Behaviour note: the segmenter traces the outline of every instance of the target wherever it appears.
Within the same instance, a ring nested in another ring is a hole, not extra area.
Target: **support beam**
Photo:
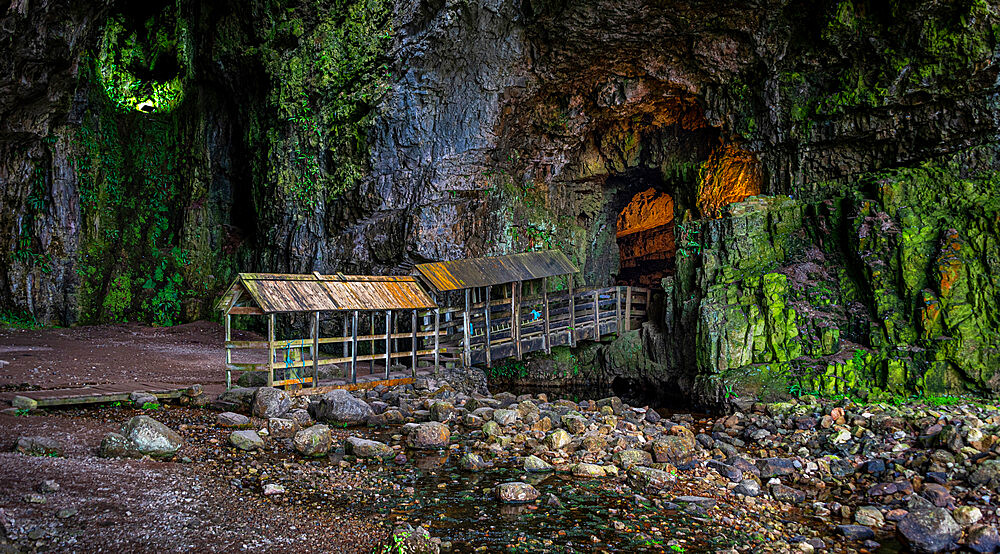
[[[267,386],[270,387],[273,385],[274,369],[275,366],[274,361],[275,351],[274,347],[275,335],[275,314],[271,313],[268,317],[268,361]]]
[[[226,374],[225,372],[226,388],[227,391],[231,389],[231,370],[228,365],[232,363],[232,351],[227,344],[225,352]],[[224,317],[224,323],[225,341],[228,343],[231,339],[231,315],[227,312]]]
[[[471,289],[465,289],[465,304],[463,314],[463,325],[464,347],[465,367],[471,367],[471,343],[470,345],[471,333],[470,306],[470,301]]]
[[[435,308],[434,311],[434,373],[436,377],[439,371],[440,363],[440,312],[439,308]]]
[[[411,329],[412,333],[411,348],[411,376],[416,377],[418,361],[417,357],[418,347],[418,331],[417,327],[418,319],[417,309],[412,310]]]
[[[631,328],[632,297],[632,286],[626,286],[626,297],[625,320],[625,330],[630,332]]]
[[[616,285],[615,290],[615,313],[616,329],[616,333],[621,333],[622,329],[622,310],[621,295],[622,287]]]
[[[385,349],[386,349],[385,356],[385,362],[386,366],[385,371],[385,379],[389,379],[391,364],[391,342],[392,310],[386,310],[386,322],[385,329],[386,327]]]
[[[343,343],[343,353],[342,357],[347,358],[349,355],[349,350],[348,341],[346,340],[349,336],[349,316],[345,313],[343,320],[343,336],[345,340]]]
[[[575,324],[576,320],[574,291],[573,284],[573,274],[567,276],[568,280],[569,302],[569,321],[568,325],[569,337],[569,343],[571,347],[576,347],[576,339]]]
[[[318,387],[319,385],[318,373],[319,361],[319,341],[320,319],[320,312],[316,310],[313,314],[312,337],[312,343],[311,353],[313,365],[313,388]]]
[[[491,343],[491,303],[491,286],[487,285],[485,288],[485,300],[484,304],[485,324],[485,356],[487,367],[491,367],[492,362]]]
[[[352,319],[353,325],[352,323],[351,360],[351,380],[353,384],[357,384],[357,364],[358,352],[357,335],[359,319],[359,314],[358,310],[354,310]]]
[[[594,339],[599,340],[601,335],[600,332],[600,306],[599,301],[600,297],[600,293],[597,289],[594,292],[594,322],[595,334]]]
[[[373,338],[369,341],[370,345],[369,375],[374,374],[375,346],[376,336],[375,332],[376,328],[375,321],[375,312],[368,312],[370,321],[370,336]]]
[[[544,319],[543,324],[544,328],[543,343],[546,354],[551,354],[551,343],[548,293],[547,278],[543,277],[542,281],[543,297],[543,315]]]
[[[521,340],[521,308],[522,282],[520,281],[512,285],[512,339],[515,344],[515,348],[517,359],[521,360],[523,356]]]

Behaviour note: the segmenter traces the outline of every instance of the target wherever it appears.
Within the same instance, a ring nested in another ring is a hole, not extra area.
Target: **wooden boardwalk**
[[[17,395],[35,401],[39,407],[51,407],[128,401],[131,393],[139,391],[151,393],[159,399],[176,399],[183,395],[186,390],[192,386],[173,383],[147,383],[133,382],[95,385],[73,388],[50,389],[33,391],[22,391]]]

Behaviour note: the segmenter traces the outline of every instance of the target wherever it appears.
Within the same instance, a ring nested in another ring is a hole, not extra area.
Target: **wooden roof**
[[[578,270],[561,251],[548,250],[492,257],[476,258],[421,264],[415,266],[421,277],[434,289],[438,291],[458,290],[489,285],[496,285],[560,275],[574,274]]]
[[[309,274],[282,274],[240,273],[218,303],[217,308],[225,311],[247,295],[251,301],[265,313],[282,313],[324,311],[391,310],[426,309],[437,306],[413,276],[357,276]]]

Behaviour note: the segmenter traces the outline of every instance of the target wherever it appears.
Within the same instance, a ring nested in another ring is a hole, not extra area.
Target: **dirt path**
[[[224,381],[223,329],[219,324],[200,321],[179,326],[162,328],[133,324],[88,326],[34,330],[14,329],[0,329],[0,360],[10,362],[0,370],[0,400],[9,401],[16,391],[35,387],[46,389],[111,383],[148,382],[178,383],[182,385],[201,384],[211,393],[221,391]],[[252,338],[252,333],[234,332],[235,338]]]

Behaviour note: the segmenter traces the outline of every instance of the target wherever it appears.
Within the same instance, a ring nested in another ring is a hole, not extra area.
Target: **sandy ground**
[[[9,401],[18,390],[38,388],[47,389],[112,383],[145,382],[177,383],[181,385],[202,384],[210,394],[221,392],[224,382],[223,328],[219,324],[201,321],[178,326],[162,328],[133,324],[88,326],[34,330],[14,329],[0,329],[0,360],[10,362],[0,370],[0,401]],[[233,338],[241,339],[252,338],[252,334],[236,331]]]

